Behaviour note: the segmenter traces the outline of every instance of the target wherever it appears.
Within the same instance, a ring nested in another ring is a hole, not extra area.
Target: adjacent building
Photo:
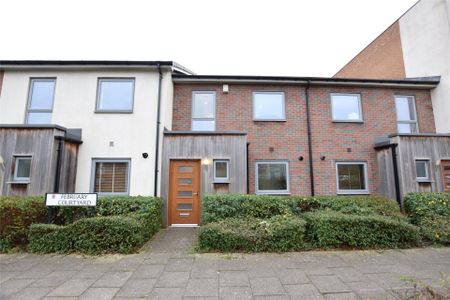
[[[450,0],[420,0],[340,70],[333,77],[348,78],[377,78],[384,79],[389,78],[396,79],[441,76],[441,81],[438,87],[431,91],[437,133],[450,133],[450,123],[449,119],[450,113]]]

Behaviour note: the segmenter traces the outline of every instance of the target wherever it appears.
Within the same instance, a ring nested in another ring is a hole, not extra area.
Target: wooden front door
[[[450,160],[442,160],[441,163],[441,169],[443,184],[443,191],[446,192],[450,192]]]
[[[194,160],[171,160],[170,163],[169,186],[169,211],[168,213],[169,225],[186,224],[199,224],[200,218],[200,161]]]

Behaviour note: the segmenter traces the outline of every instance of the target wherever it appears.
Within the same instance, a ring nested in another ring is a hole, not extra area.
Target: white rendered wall
[[[423,0],[418,3],[400,19],[400,30],[406,74],[406,77],[441,76],[441,82],[436,89],[431,92],[437,132],[444,133],[450,133],[450,0]]]
[[[76,192],[87,192],[91,190],[91,180],[92,158],[131,158],[130,179],[130,195],[153,195],[154,179],[155,147],[158,83],[158,72],[149,70],[131,70],[128,71],[5,71],[2,93],[0,97],[0,124],[23,124],[25,119],[27,101],[30,77],[57,77],[56,82],[54,106],[52,118],[52,124],[57,124],[69,128],[81,128],[83,144],[80,144],[77,169]],[[98,77],[135,77],[135,89],[133,113],[127,114],[95,113],[97,87]],[[163,117],[161,127],[171,127],[171,118],[167,121],[165,109],[172,109],[171,72],[165,72],[164,76],[162,96],[163,105],[161,111]],[[141,156],[144,151],[150,155],[146,160]],[[114,142],[114,146],[110,146],[110,142]]]

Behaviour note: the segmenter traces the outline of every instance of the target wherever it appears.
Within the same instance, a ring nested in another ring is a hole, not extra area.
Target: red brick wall
[[[399,25],[398,21],[393,24],[365,48],[340,70],[333,77],[356,78],[405,78],[405,71]]]
[[[255,192],[255,160],[289,160],[290,178],[290,190],[292,194],[303,195],[310,195],[305,95],[303,86],[270,86],[229,84],[229,94],[223,94],[221,84],[185,84],[175,83],[174,99],[173,130],[191,130],[191,106],[193,90],[216,90],[216,130],[239,130],[248,132],[250,173],[250,194]],[[395,94],[414,95],[416,100],[420,132],[435,132],[433,114],[429,92],[420,90],[404,90],[368,88],[310,87],[310,103],[316,194],[336,194],[335,160],[360,160],[368,162],[369,189],[373,194],[378,192],[378,170],[376,164],[376,154],[373,148],[375,137],[385,136],[396,131]],[[252,120],[252,92],[262,90],[285,91],[286,122],[258,122]],[[330,92],[361,93],[364,123],[333,123],[331,119]],[[323,161],[319,160],[321,155],[327,158]],[[301,156],[305,157],[303,161],[297,160]],[[351,153],[347,152],[347,148],[351,148]],[[269,150],[273,146],[273,152]]]

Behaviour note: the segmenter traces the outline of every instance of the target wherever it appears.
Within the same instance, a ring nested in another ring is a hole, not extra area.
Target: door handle
[[[194,192],[193,195],[198,196],[198,192]]]

